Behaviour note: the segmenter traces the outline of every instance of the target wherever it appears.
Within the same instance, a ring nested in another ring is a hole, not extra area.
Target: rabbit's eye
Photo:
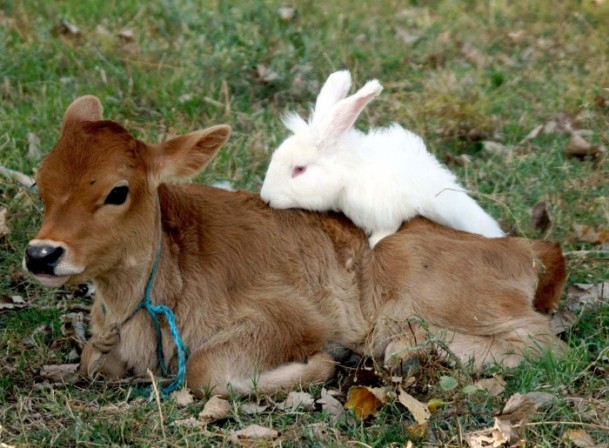
[[[306,171],[306,167],[304,166],[294,166],[292,170],[292,176],[293,178],[298,176],[302,174]]]

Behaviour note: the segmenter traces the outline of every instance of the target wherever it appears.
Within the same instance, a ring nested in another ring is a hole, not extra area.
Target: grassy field
[[[306,114],[324,78],[336,69],[350,68],[357,86],[375,76],[386,88],[360,120],[358,126],[385,125],[394,120],[423,135],[430,149],[453,169],[468,188],[480,192],[478,199],[513,235],[560,240],[568,256],[569,285],[609,282],[609,277],[609,182],[609,165],[603,148],[609,146],[609,0],[506,1],[301,1],[293,12],[272,1],[226,2],[184,0],[143,2],[0,0],[0,165],[31,175],[57,139],[62,112],[77,95],[94,94],[104,102],[106,116],[123,124],[138,138],[154,142],[214,124],[229,123],[235,131],[226,148],[197,182],[230,181],[235,187],[258,191],[272,150],[287,136],[278,117],[290,108]],[[572,291],[564,296],[574,309],[576,324],[561,335],[571,348],[563,360],[545,358],[508,371],[493,367],[479,374],[435,362],[424,367],[407,388],[419,401],[442,400],[424,432],[413,432],[414,418],[397,400],[384,405],[376,416],[338,426],[318,404],[314,410],[281,411],[272,399],[261,399],[267,410],[251,416],[241,411],[247,400],[234,400],[229,418],[204,428],[175,425],[176,421],[198,416],[205,403],[198,401],[183,408],[171,399],[158,406],[145,387],[130,383],[51,384],[39,374],[43,366],[78,361],[78,345],[61,324],[65,313],[85,310],[92,300],[77,290],[43,290],[23,275],[20,264],[24,247],[36,231],[42,216],[35,196],[12,181],[0,177],[0,202],[9,232],[0,229],[0,297],[22,296],[26,305],[17,309],[0,308],[0,446],[218,446],[235,444],[232,432],[254,423],[280,431],[278,439],[237,442],[257,446],[404,446],[411,441],[420,446],[467,446],[466,434],[488,428],[513,393],[546,392],[554,398],[538,409],[520,431],[528,446],[600,446],[609,444],[609,304],[601,299],[574,306],[586,298]],[[490,377],[503,378],[506,389],[498,393],[471,392],[473,383]],[[531,208],[546,208],[550,224],[531,219]],[[318,399],[322,389],[314,388],[308,391]]]

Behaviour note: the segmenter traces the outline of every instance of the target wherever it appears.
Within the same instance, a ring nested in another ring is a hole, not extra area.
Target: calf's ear
[[[99,121],[103,119],[103,106],[97,97],[90,95],[86,95],[78,98],[71,103],[64,114],[61,128],[61,132],[64,133],[67,128],[79,122],[88,121]]]
[[[175,138],[159,145],[157,155],[157,162],[156,166],[161,181],[166,181],[172,178],[188,178],[200,172],[205,168],[218,152],[221,147],[228,139],[232,129],[227,125],[217,125],[203,130],[193,132],[180,137]]]

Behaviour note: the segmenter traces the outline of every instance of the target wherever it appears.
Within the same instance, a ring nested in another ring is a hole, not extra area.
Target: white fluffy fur
[[[347,70],[331,74],[319,94],[314,111],[308,123],[293,113],[283,121],[294,134],[287,138],[273,154],[261,191],[261,198],[276,208],[301,208],[320,211],[341,211],[368,234],[371,248],[384,237],[395,232],[403,222],[417,215],[421,215],[446,226],[490,237],[505,236],[498,224],[462,188],[454,175],[431,154],[420,137],[396,124],[383,128],[372,129],[367,135],[352,128],[353,124],[365,105],[380,93],[382,87],[377,80],[370,81],[352,96],[345,98],[351,84],[351,78]],[[294,175],[294,167],[304,168],[304,172]]]

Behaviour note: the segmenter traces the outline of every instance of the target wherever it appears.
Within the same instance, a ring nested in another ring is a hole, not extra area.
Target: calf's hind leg
[[[187,382],[189,388],[198,393],[204,390],[225,396],[232,394],[243,395],[251,393],[271,394],[297,386],[329,379],[334,373],[335,365],[330,355],[322,351],[331,334],[326,319],[320,316],[316,308],[308,305],[298,294],[288,295],[285,290],[281,300],[275,300],[276,291],[270,290],[267,295],[244,296],[243,303],[255,303],[255,307],[244,307],[234,317],[233,321],[192,353],[187,365]]]
[[[318,352],[309,357],[306,361],[285,363],[277,367],[259,372],[252,367],[256,363],[245,354],[241,353],[241,359],[238,360],[226,355],[221,348],[209,351],[199,351],[192,354],[187,365],[187,385],[196,395],[200,396],[207,392],[213,395],[229,396],[233,394],[241,396],[252,393],[271,394],[291,389],[297,386],[318,382],[322,382],[332,377],[336,366],[329,354],[322,352]]]

